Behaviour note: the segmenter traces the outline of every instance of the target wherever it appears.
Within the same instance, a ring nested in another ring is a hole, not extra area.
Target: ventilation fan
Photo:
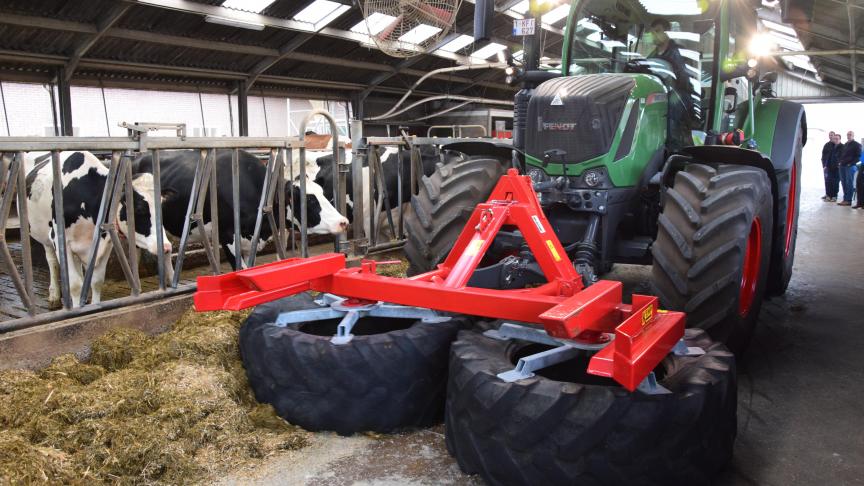
[[[454,23],[462,0],[365,0],[363,4],[363,13],[370,36],[380,50],[391,56],[404,58],[419,55],[429,51],[434,46],[448,33]]]

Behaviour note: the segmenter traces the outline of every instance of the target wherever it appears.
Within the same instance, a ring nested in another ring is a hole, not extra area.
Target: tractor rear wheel
[[[707,354],[694,357],[668,355],[656,370],[659,383],[672,392],[655,396],[626,390],[612,380],[586,374],[584,360],[572,360],[538,371],[534,377],[508,383],[498,378],[495,374],[512,369],[519,357],[539,351],[538,345],[519,341],[501,341],[463,330],[451,349],[445,425],[445,443],[464,473],[481,475],[491,485],[518,484],[709,484],[713,475],[730,459],[736,432],[737,408],[735,362],[733,354],[700,330],[688,329],[684,337],[688,345],[701,347]]]
[[[713,338],[724,343],[736,353],[742,352],[750,340],[764,297],[771,256],[773,217],[771,183],[763,170],[754,167],[722,164],[715,167],[693,162],[676,174],[673,185],[665,192],[662,212],[658,220],[658,236],[652,247],[653,260],[652,281],[654,289],[665,308],[687,312],[687,326],[706,329]]]
[[[354,337],[348,344],[334,345],[330,341],[340,320],[311,321],[303,324],[280,327],[273,324],[280,313],[318,307],[309,294],[302,294],[259,305],[249,316],[240,331],[240,350],[250,385],[258,401],[272,404],[278,414],[290,422],[311,431],[330,430],[345,435],[363,431],[387,432],[404,427],[433,425],[441,420],[446,389],[448,352],[462,322],[459,318],[441,323],[425,323],[403,319],[361,318],[352,331]]]
[[[800,204],[803,139],[805,126],[800,126],[796,138],[796,144],[791,167],[787,171],[776,171],[778,191],[777,224],[777,234],[773,245],[771,269],[768,279],[767,295],[778,296],[784,294],[791,279],[797,239],[798,223]]]
[[[422,177],[418,195],[412,196],[411,207],[405,218],[407,240],[404,249],[409,265],[408,275],[414,275],[432,270],[445,259],[477,204],[485,202],[497,183],[508,167],[508,161],[486,156],[471,156],[457,159],[446,164],[440,164],[432,175]]]

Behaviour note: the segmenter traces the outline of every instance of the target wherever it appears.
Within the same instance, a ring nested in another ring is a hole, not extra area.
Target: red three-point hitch
[[[622,303],[622,286],[620,282],[600,280],[586,289],[542,211],[530,179],[511,168],[499,181],[488,201],[477,206],[445,261],[436,270],[409,278],[395,278],[376,275],[374,262],[365,261],[358,267],[346,268],[345,255],[328,254],[307,258],[293,258],[219,276],[198,277],[198,288],[194,300],[197,311],[242,309],[287,296],[311,290],[372,302],[379,301],[496,319],[542,324],[550,337],[589,344],[607,344],[591,358],[587,372],[611,378],[633,392],[684,335],[684,313],[659,310],[657,297],[634,295],[631,304]],[[496,235],[505,226],[519,229],[548,282],[536,288],[512,290],[474,288],[467,285]]]

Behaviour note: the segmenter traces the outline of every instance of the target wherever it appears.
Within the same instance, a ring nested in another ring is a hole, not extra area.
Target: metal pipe
[[[126,223],[127,235],[135,235],[136,218],[134,208],[133,178],[132,169],[132,162],[125,165],[125,185],[127,189],[125,194],[127,211],[127,219]],[[131,269],[131,281],[129,282],[131,287],[131,295],[136,296],[140,294],[139,261],[139,251],[133,237],[131,240],[127,239],[129,265]],[[161,208],[161,197],[157,197],[154,202],[157,207]],[[123,253],[119,249],[118,254]],[[156,228],[161,228],[161,226],[156,226]]]
[[[271,149],[266,168],[265,177],[259,202],[255,225],[251,241],[249,258],[246,265],[248,267],[254,266],[257,253],[257,248],[263,223],[263,219],[265,211],[272,218],[272,192],[271,188],[273,180],[272,174],[275,169],[277,160],[276,149]],[[271,232],[274,236],[277,246],[280,246],[280,239],[275,226],[271,222]]]
[[[299,128],[299,138],[303,145],[300,149],[301,207],[302,214],[301,235],[304,257],[308,251],[305,240],[306,236],[306,208],[305,193],[306,177],[305,134],[308,123],[316,116],[323,116],[329,124],[332,141],[332,180],[335,205],[340,214],[344,216],[346,212],[344,178],[341,174],[340,154],[338,137],[339,133],[338,127],[334,118],[327,110],[315,109],[310,112],[302,121]],[[342,252],[342,242],[347,236],[342,232],[336,235],[334,243],[336,252]]]
[[[33,305],[28,289],[21,280],[5,239],[5,230],[9,213],[19,178],[19,173],[23,171],[23,164],[17,161],[13,160],[9,165],[8,171],[9,175],[5,190],[2,196],[2,202],[0,202],[0,228],[3,232],[0,236],[0,254],[7,267],[7,272],[11,277],[17,292],[21,298],[23,303],[30,309]],[[2,167],[2,177],[0,177],[0,187],[4,186],[1,179],[5,179],[7,171],[5,167]],[[27,222],[21,222],[20,226],[24,226]]]
[[[363,121],[358,119],[354,119],[350,121],[352,137],[352,163],[351,167],[352,175],[352,201],[353,205],[352,209],[353,215],[352,222],[353,236],[355,241],[367,237],[364,233],[363,214],[363,208],[365,203],[363,200],[362,169],[362,163],[368,150],[363,139]]]
[[[210,235],[215,266],[214,273],[220,273],[221,266],[219,224],[218,197],[218,178],[217,149],[211,145],[210,167],[209,196],[211,224],[212,231]],[[203,219],[203,204],[202,206],[202,221]]]
[[[389,113],[386,115],[368,118],[364,121],[375,121],[399,115],[408,111],[422,104],[433,101],[442,100],[465,101],[469,101],[474,103],[487,104],[494,104],[512,106],[514,101],[508,100],[498,100],[486,98],[466,97],[467,96],[445,94],[445,95],[430,96],[422,99],[394,113]]]
[[[95,223],[83,282],[79,302],[80,307],[86,305],[91,287],[92,277],[95,270],[96,261],[101,241],[101,235],[106,217],[105,215],[107,207],[113,198],[114,191],[116,190],[115,183],[119,166],[120,160],[112,156],[112,161],[106,179]]]
[[[17,209],[19,221],[19,230],[21,238],[22,256],[22,266],[24,277],[24,283],[30,303],[27,307],[29,315],[34,315],[36,310],[34,298],[32,255],[30,237],[29,212],[26,193],[26,176],[24,168],[25,166],[25,152],[18,152],[16,156],[19,162],[21,169],[18,173],[17,190]],[[5,235],[5,224],[4,226],[4,237]]]
[[[366,118],[365,121],[371,121],[384,119],[390,116],[393,116],[399,113],[394,113],[405,101],[417,87],[424,81],[430,77],[439,74],[460,71],[464,71],[482,69],[506,69],[508,66],[504,63],[488,63],[486,64],[475,64],[465,65],[443,68],[434,70],[427,73],[416,81],[396,104],[386,113],[377,116]]]
[[[93,314],[101,311],[115,309],[131,305],[151,302],[178,295],[182,295],[194,292],[197,288],[193,283],[173,289],[166,290],[162,292],[151,292],[137,296],[123,297],[99,303],[73,309],[61,310],[44,313],[34,317],[16,319],[0,323],[0,334],[15,331],[26,329],[61,320]]]
[[[66,252],[65,227],[65,217],[63,201],[62,178],[59,156],[60,152],[56,150],[51,150],[52,172],[52,187],[54,203],[55,248],[60,267],[61,302],[66,310],[72,308],[72,298],[70,293],[69,270],[68,256]]]
[[[160,290],[166,290],[165,253],[163,250],[164,241],[162,209],[161,202],[161,170],[160,153],[158,149],[152,149],[152,156],[153,183],[154,209],[154,224],[156,231],[156,242],[158,282]],[[132,208],[127,208],[127,213],[131,211]],[[132,191],[131,186],[126,190]],[[134,244],[131,240],[129,244]]]
[[[239,270],[243,269],[243,258],[241,242],[240,214],[239,163],[239,149],[233,149],[231,152],[231,171],[232,193],[233,236],[234,256],[234,265],[235,269]],[[214,208],[211,207],[211,213]]]

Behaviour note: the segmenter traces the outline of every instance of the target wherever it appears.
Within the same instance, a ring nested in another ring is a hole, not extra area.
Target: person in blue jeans
[[[843,206],[852,206],[854,181],[855,166],[860,160],[862,152],[862,146],[854,139],[854,132],[850,131],[847,134],[847,143],[844,145],[842,154],[839,161],[841,183],[843,190],[843,200],[837,204]]]

